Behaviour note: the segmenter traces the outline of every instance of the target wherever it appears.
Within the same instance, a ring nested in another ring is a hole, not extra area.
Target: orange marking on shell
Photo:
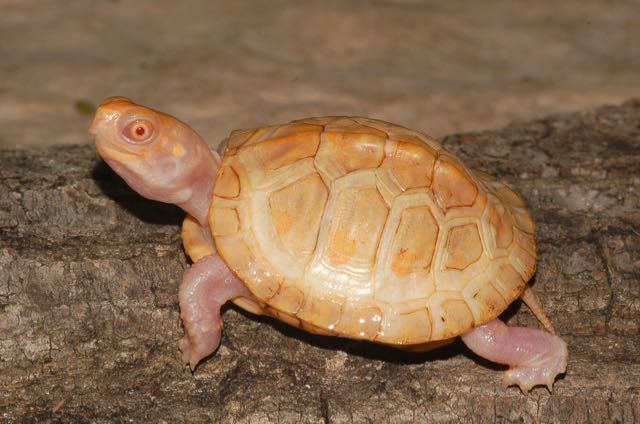
[[[269,195],[269,204],[276,231],[292,255],[297,255],[301,253],[310,254],[314,249],[322,216],[323,208],[328,196],[328,191],[318,174],[301,179]]]
[[[480,177],[465,168],[454,156],[442,150],[438,143],[414,132],[374,120],[335,117],[304,121],[296,124],[267,127],[233,134],[228,141],[235,154],[226,154],[221,170],[210,217],[214,221],[230,221],[226,217],[215,218],[214,208],[238,210],[241,225],[227,225],[213,232],[217,247],[229,265],[266,304],[265,309],[280,319],[312,332],[335,334],[393,344],[420,344],[462,334],[483,319],[491,319],[507,303],[516,298],[535,262],[534,239],[515,232],[532,233],[532,225],[516,194],[487,177]],[[409,203],[396,209],[403,196],[413,196],[413,192],[428,192],[428,203]],[[445,232],[441,232],[433,216],[441,220]],[[260,215],[253,211],[260,200]],[[499,276],[498,264],[505,268]],[[343,296],[338,302],[330,296]],[[503,248],[497,255],[493,247]]]
[[[483,252],[482,244],[479,232],[476,224],[466,224],[451,228],[447,236],[447,241],[445,246],[446,254],[445,252],[444,266],[449,269],[453,269],[462,270],[478,260]]]
[[[328,253],[332,263],[341,265],[349,262],[349,259],[356,253],[356,241],[349,237],[348,233],[341,231],[337,231],[332,234],[329,242]]]
[[[329,239],[327,253],[330,260],[335,264],[345,264],[353,259],[361,263],[368,263],[373,264],[379,240],[388,214],[388,210],[384,201],[377,189],[373,188],[347,190],[339,194],[336,204],[341,206],[334,211],[335,225]]]
[[[283,212],[276,215],[275,218],[276,226],[276,230],[281,237],[289,233],[292,227],[295,223],[294,217],[287,212]]]

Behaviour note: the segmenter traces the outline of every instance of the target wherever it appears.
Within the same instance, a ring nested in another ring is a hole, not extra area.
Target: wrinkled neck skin
[[[198,166],[193,174],[186,176],[183,187],[188,187],[188,197],[183,201],[174,202],[175,204],[192,216],[197,219],[201,226],[207,228],[208,226],[208,212],[212,196],[213,189],[219,164],[218,164],[210,153],[212,162],[207,160],[208,163]]]

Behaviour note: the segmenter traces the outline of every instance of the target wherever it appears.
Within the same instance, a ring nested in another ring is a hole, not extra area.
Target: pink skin
[[[129,186],[144,197],[162,202],[175,204],[197,219],[203,227],[207,227],[207,215],[212,191],[220,161],[219,156],[210,150],[207,145],[197,133],[185,124],[170,116],[136,104],[125,98],[113,97],[105,100],[98,109],[89,132],[94,135],[97,150],[106,162],[126,181]],[[139,140],[134,139],[136,124],[140,122],[146,132]]]
[[[212,192],[220,162],[219,156],[210,150],[204,141],[188,126],[172,117],[136,104],[125,98],[108,98],[98,109],[90,130],[95,135],[97,150],[103,158],[133,189],[146,198],[175,204],[197,219],[201,226],[206,239],[210,239],[207,216]],[[215,351],[219,345],[222,326],[220,309],[223,304],[238,297],[254,298],[242,282],[231,272],[218,255],[214,254],[201,259],[185,272],[179,291],[181,315],[186,334],[179,344],[185,360],[193,369],[201,359]],[[136,133],[138,121],[143,128],[140,135]]]
[[[556,376],[565,372],[568,353],[566,343],[558,337],[542,330],[520,327],[510,327],[496,319],[475,328],[461,337],[465,344],[476,354],[493,362],[509,365],[510,369],[505,372],[503,380],[503,386],[518,385],[523,392],[527,392],[536,385],[545,385],[551,390]]]
[[[223,322],[220,315],[220,308],[228,301],[238,297],[253,297],[249,291],[239,278],[232,273],[218,254],[204,257],[193,265],[184,275],[179,292],[181,315],[186,334],[179,342],[183,360],[189,364],[193,370],[199,361],[215,351],[219,346]]]
[[[220,162],[219,157],[211,151],[199,135],[185,124],[170,116],[136,104],[122,97],[108,98],[98,109],[90,130],[95,135],[97,150],[107,163],[137,192],[147,198],[177,205],[198,220],[205,234],[210,234],[207,217],[212,192]],[[184,275],[179,292],[181,315],[186,334],[179,344],[185,361],[193,368],[203,358],[214,352],[219,347],[222,325],[220,309],[223,304],[238,297],[254,298],[241,280],[236,277],[216,253],[198,260]],[[540,330],[506,326],[497,319],[473,329],[461,337],[471,350],[488,360],[512,366],[503,379],[506,385],[518,384],[524,392],[536,385],[544,384],[551,388],[555,376],[565,371],[567,356],[567,345],[558,337]]]

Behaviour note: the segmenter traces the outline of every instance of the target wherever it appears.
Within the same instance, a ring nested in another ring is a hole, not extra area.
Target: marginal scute
[[[488,208],[488,223],[493,233],[493,238],[496,248],[501,249],[505,249],[509,247],[513,240],[513,220],[510,214],[502,204],[498,203]]]
[[[221,254],[227,264],[237,273],[249,266],[256,259],[247,245],[244,239],[237,235],[225,236],[217,235],[213,233],[217,249]]]
[[[300,328],[309,333],[314,334],[326,336],[331,336],[336,334],[332,331],[327,329],[316,325],[304,320],[300,320]]]
[[[446,269],[452,269],[463,270],[480,258],[483,252],[482,244],[477,225],[472,223],[452,227],[447,234],[443,264]]]
[[[267,301],[274,296],[277,291],[278,291],[284,280],[282,276],[269,269],[267,265],[260,260],[256,260],[249,265],[246,269],[241,272],[241,275],[245,281],[249,281],[248,285],[253,294],[261,301]]]
[[[226,236],[234,234],[239,231],[240,225],[238,214],[236,210],[231,208],[214,208],[210,215],[211,219],[211,228],[213,236]]]
[[[535,273],[536,261],[535,243],[532,235],[524,233],[516,228],[514,232],[514,244],[511,250],[509,257],[513,265],[525,281],[529,279]]]
[[[436,198],[442,209],[447,210],[454,207],[471,206],[473,203],[478,193],[478,189],[474,181],[461,164],[448,155],[440,155],[435,165],[432,187]]]
[[[463,292],[464,297],[472,312],[476,323],[482,323],[490,320],[497,316],[505,309],[507,305],[504,298],[487,278],[483,276],[467,285]]]
[[[474,325],[474,319],[469,307],[463,299],[456,298],[459,294],[440,292],[430,299],[429,309],[431,313],[431,317],[433,324],[433,330],[432,339],[437,340],[445,339],[459,335],[471,329]]]
[[[351,307],[345,307],[340,320],[336,326],[336,331],[350,337],[360,339],[373,340],[378,333],[383,318],[382,311],[376,307],[358,307],[352,304]]]
[[[522,199],[512,190],[504,184],[498,182],[497,192],[502,201],[506,204],[513,207],[523,208],[524,206]]]
[[[297,314],[301,320],[311,322],[315,325],[325,329],[333,330],[338,322],[341,318],[343,305],[346,300],[340,296],[316,295],[318,296],[308,296],[303,306]]]
[[[231,166],[221,166],[219,170],[214,188],[214,195],[229,199],[237,197],[240,192],[240,182],[237,174]]]
[[[296,316],[289,313],[282,312],[275,308],[267,305],[265,309],[268,314],[276,318],[280,321],[292,326],[302,328],[301,322]]]
[[[494,286],[506,300],[511,301],[520,296],[525,287],[525,281],[518,272],[508,260],[498,260],[500,261],[495,261],[491,264],[487,273]]]
[[[375,341],[384,342],[388,342],[399,345],[407,345],[423,343],[430,340],[431,336],[431,320],[428,311],[425,307],[407,312],[386,312],[379,334]]]
[[[286,283],[281,285],[279,291],[269,299],[268,304],[274,308],[280,311],[293,315],[297,314],[304,301],[304,295],[299,289],[291,285],[286,285]]]
[[[535,226],[532,220],[527,211],[522,208],[512,208],[515,224],[518,229],[529,234],[534,234],[535,230]]]

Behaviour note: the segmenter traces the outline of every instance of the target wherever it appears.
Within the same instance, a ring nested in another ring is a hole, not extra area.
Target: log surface
[[[538,387],[525,396],[517,388],[501,389],[501,368],[474,356],[460,342],[427,354],[409,354],[366,343],[309,335],[284,325],[230,308],[224,314],[225,327],[221,348],[192,373],[180,362],[177,341],[182,336],[177,299],[178,282],[188,264],[181,246],[179,227],[183,213],[174,207],[145,200],[129,189],[98,157],[93,146],[69,146],[0,151],[0,421],[109,422],[131,420],[138,422],[274,422],[295,423],[434,422],[640,422],[640,127],[640,101],[630,101],[622,105],[510,125],[502,130],[449,136],[443,143],[472,167],[500,177],[522,195],[538,225],[539,263],[533,285],[560,335],[571,348],[567,374],[556,382],[553,393]],[[539,326],[528,309],[516,301],[502,317],[513,325]]]

